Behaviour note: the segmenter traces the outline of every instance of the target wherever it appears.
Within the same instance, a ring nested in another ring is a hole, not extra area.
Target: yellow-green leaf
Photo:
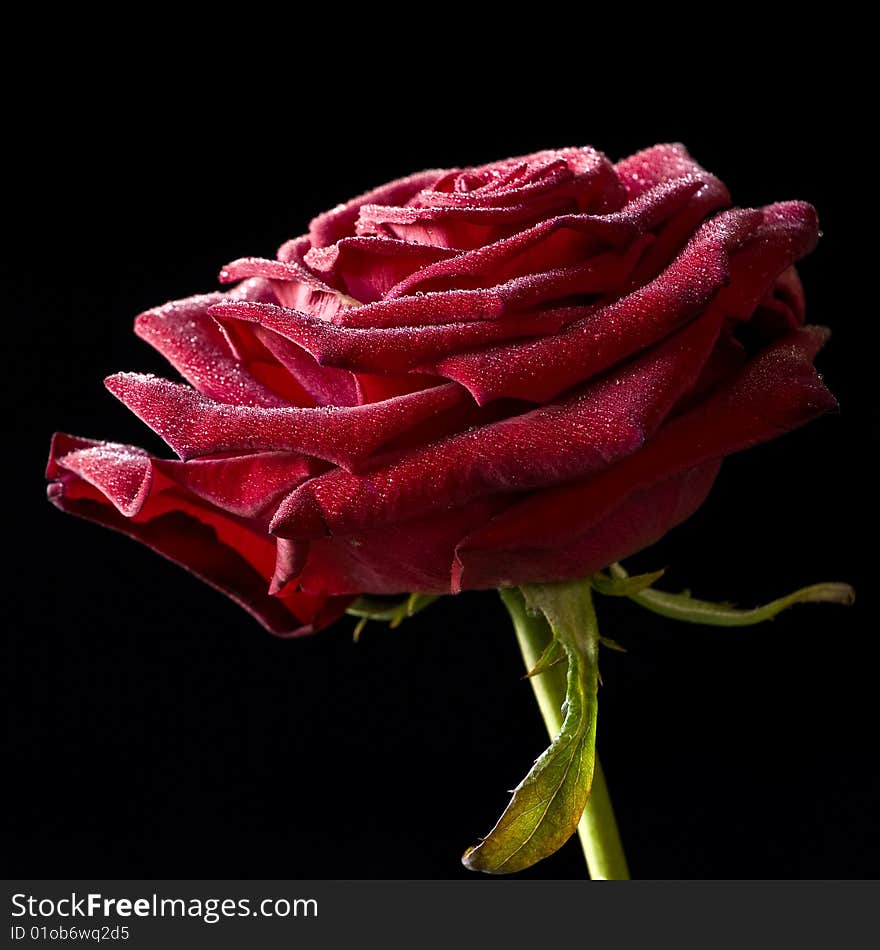
[[[462,861],[468,868],[495,874],[515,872],[531,866],[556,851],[575,831],[589,796],[595,762],[598,632],[591,596],[590,581],[586,580],[549,584],[524,585],[519,592],[503,591],[504,600],[516,623],[518,610],[539,611],[550,625],[554,642],[558,642],[567,658],[566,691],[561,728],[549,747],[514,791],[511,801],[488,836],[464,854]]]

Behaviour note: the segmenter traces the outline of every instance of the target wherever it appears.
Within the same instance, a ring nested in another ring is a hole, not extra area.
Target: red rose
[[[801,424],[836,405],[811,365],[826,332],[803,326],[803,296],[793,263],[814,247],[818,232],[814,209],[800,201],[729,211],[727,189],[676,145],[661,145],[614,164],[589,147],[549,151],[464,170],[430,171],[390,183],[314,219],[307,235],[282,245],[277,260],[242,258],[222,270],[223,282],[245,281],[234,289],[167,304],[139,316],[135,331],[160,351],[192,386],[137,374],[121,373],[106,380],[109,389],[164,439],[180,458],[156,459],[139,448],[56,435],[48,471],[55,505],[132,535],[227,593],[278,635],[306,632],[330,623],[358,593],[445,592],[584,576],[653,542],[692,513],[706,497],[724,456]]]

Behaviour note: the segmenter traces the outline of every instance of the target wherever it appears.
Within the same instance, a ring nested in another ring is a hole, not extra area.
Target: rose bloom
[[[547,151],[464,170],[430,170],[387,184],[314,218],[307,234],[283,244],[275,260],[246,257],[225,266],[219,278],[233,289],[172,302],[138,316],[134,330],[167,358],[187,384],[129,372],[108,377],[106,387],[167,442],[178,458],[156,458],[137,447],[56,434],[48,470],[50,498],[58,507],[133,536],[229,595],[279,636],[309,632],[332,623],[360,593],[449,592],[582,577],[657,540],[704,502],[725,456],[796,426],[836,406],[811,364],[827,332],[804,325],[804,300],[793,262],[814,248],[818,235],[815,211],[794,200],[756,209],[731,208],[727,189],[677,145],[658,145],[615,164],[590,147]]]

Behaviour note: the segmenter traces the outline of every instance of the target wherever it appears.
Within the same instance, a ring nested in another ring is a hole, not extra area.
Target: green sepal
[[[395,601],[365,596],[360,597],[347,608],[346,614],[360,618],[353,632],[353,639],[357,642],[365,626],[368,621],[387,621],[392,629],[396,628],[406,619],[413,616],[439,599],[439,595],[432,595],[413,593],[403,600]]]
[[[663,576],[666,570],[662,569],[657,571],[633,576],[613,577],[600,573],[593,575],[592,580],[593,588],[599,593],[606,596],[623,597],[630,597],[650,587]]]
[[[352,639],[356,644],[359,640],[361,635],[368,622],[368,617],[360,617],[353,630]]]
[[[534,666],[525,676],[527,678],[538,676],[557,664],[567,659],[566,653],[559,640],[554,638],[549,643]]]
[[[358,598],[346,609],[346,613],[350,615],[376,621],[393,621],[400,613],[405,611],[407,601],[392,601],[371,597],[363,596]]]
[[[440,595],[432,595],[417,593],[411,593],[405,603],[405,615],[397,617],[390,625],[394,627],[398,626],[404,619],[412,617],[438,600]]]
[[[634,602],[651,611],[671,619],[692,623],[728,627],[746,626],[771,620],[784,609],[799,603],[817,603],[821,602],[851,605],[855,598],[855,591],[850,585],[842,583],[820,583],[806,587],[759,607],[748,609],[693,598],[688,591],[676,594],[647,589],[628,595]],[[624,568],[618,564],[612,564],[608,569],[614,579],[624,582],[629,578]]]
[[[590,793],[594,768],[598,679],[598,629],[592,602],[590,580],[525,585],[518,591],[502,590],[502,597],[516,624],[524,621],[524,608],[541,614],[549,625],[548,634],[562,649],[567,659],[565,700],[557,719],[562,718],[561,726],[551,744],[516,788],[510,802],[495,826],[481,843],[465,852],[461,860],[469,869],[498,874],[515,872],[531,866],[556,851],[576,830]],[[535,665],[539,668],[551,647],[551,642]]]

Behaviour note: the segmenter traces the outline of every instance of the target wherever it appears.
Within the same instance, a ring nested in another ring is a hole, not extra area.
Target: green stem
[[[629,880],[629,873],[603,769],[597,755],[596,759],[591,792],[584,812],[578,826],[578,834],[592,879],[605,880]]]
[[[578,834],[591,877],[595,880],[629,880],[629,873],[603,770],[596,756],[591,793],[584,812],[578,824]],[[499,592],[512,618],[517,637],[527,670],[533,669],[550,641],[551,633],[546,621],[540,615],[532,616],[526,611],[523,598],[518,590],[506,589]],[[530,679],[541,714],[551,739],[559,733],[562,725],[562,706],[565,699],[566,687],[565,663],[559,663]]]

